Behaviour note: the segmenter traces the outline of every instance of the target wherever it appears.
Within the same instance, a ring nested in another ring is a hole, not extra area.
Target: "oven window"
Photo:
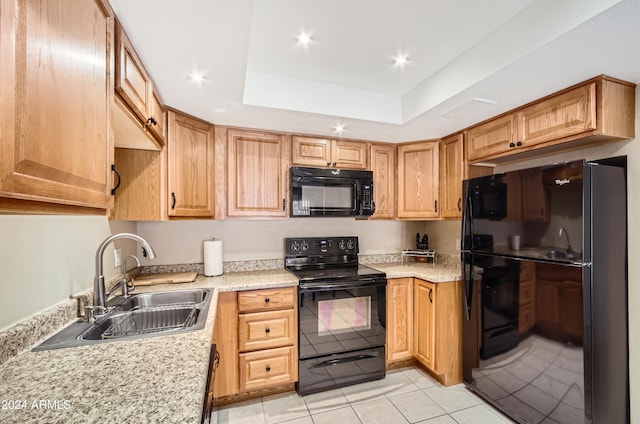
[[[360,297],[325,300],[318,302],[318,335],[321,336],[331,334],[337,334],[371,329],[371,296],[363,296]]]
[[[354,208],[354,190],[353,186],[327,186],[301,185],[302,199],[308,203],[307,207],[312,208],[348,209],[350,210]]]

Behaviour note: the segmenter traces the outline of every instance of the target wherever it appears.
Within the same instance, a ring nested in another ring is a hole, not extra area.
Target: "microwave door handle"
[[[471,197],[467,197],[467,206],[468,212],[467,217],[469,225],[469,236],[470,234],[469,241],[469,250],[473,250],[474,246],[474,223],[472,201]]]

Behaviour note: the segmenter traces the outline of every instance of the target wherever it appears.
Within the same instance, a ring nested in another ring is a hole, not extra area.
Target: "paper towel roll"
[[[206,240],[204,243],[204,276],[217,276],[223,274],[223,263],[222,240]]]

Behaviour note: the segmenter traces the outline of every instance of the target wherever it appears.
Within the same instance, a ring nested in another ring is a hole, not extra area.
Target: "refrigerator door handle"
[[[473,255],[469,253],[469,271],[467,276],[467,265],[463,258],[462,268],[464,289],[463,292],[465,303],[465,307],[466,317],[468,321],[471,319],[471,313],[473,297],[474,276],[473,267]]]

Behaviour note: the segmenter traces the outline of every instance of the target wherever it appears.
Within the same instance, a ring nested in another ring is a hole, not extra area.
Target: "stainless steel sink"
[[[110,308],[108,313],[93,323],[82,320],[75,322],[33,349],[35,351],[77,346],[96,343],[172,334],[203,329],[211,299],[211,289],[193,289],[139,294],[133,295],[127,298],[114,298],[109,302]]]
[[[578,255],[573,252],[568,252],[565,250],[560,250],[550,249],[540,254],[541,258],[572,261],[580,259]]]

